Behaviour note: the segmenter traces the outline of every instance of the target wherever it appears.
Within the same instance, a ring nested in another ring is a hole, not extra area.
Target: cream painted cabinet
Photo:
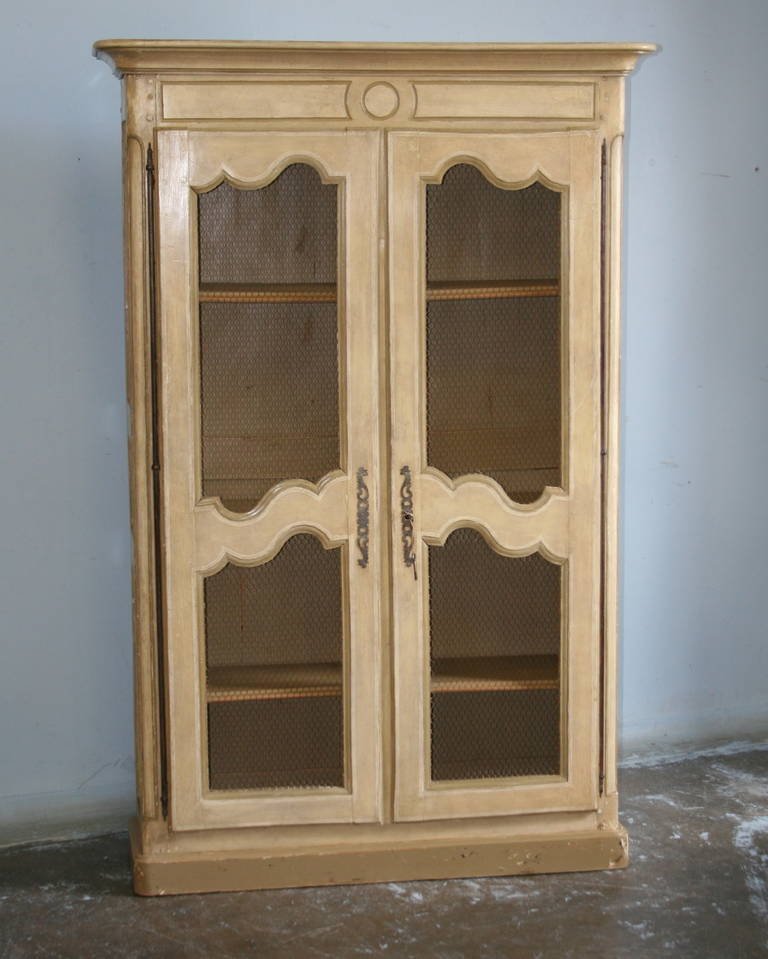
[[[103,41],[95,49],[123,77],[127,326],[131,437],[138,816],[132,828],[135,888],[144,894],[618,867],[627,862],[626,838],[617,818],[615,751],[617,433],[620,215],[624,77],[650,45],[366,45]]]

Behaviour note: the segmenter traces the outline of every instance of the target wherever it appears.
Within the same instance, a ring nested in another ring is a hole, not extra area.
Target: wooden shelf
[[[335,284],[259,284],[237,283],[208,283],[200,285],[199,300],[203,303],[224,302],[247,303],[336,302],[337,289]],[[542,279],[537,280],[483,281],[442,281],[428,284],[426,294],[427,301],[438,300],[488,299],[526,297],[551,297],[559,295],[559,283],[555,280]]]
[[[222,666],[209,668],[206,699],[208,703],[331,696],[340,696],[342,692],[342,669],[340,664],[321,663],[317,664],[293,664],[277,666]],[[474,691],[559,689],[558,656],[554,655],[457,658],[438,659],[435,663],[430,692],[439,693]]]
[[[435,661],[431,685],[431,693],[507,690],[546,690],[559,688],[558,655],[531,655],[527,656],[505,656],[439,659]]]
[[[199,299],[200,303],[225,302],[245,303],[328,302],[336,302],[337,294],[335,284],[261,284],[235,283],[207,283],[200,286]]]
[[[324,696],[340,696],[342,692],[342,672],[340,664],[323,663],[319,664],[292,664],[276,666],[223,666],[208,668],[207,697],[208,703],[272,699],[315,697]]]
[[[550,297],[559,295],[559,284],[557,280],[543,279],[527,280],[493,281],[440,281],[427,284],[426,297],[428,301],[436,300],[488,299],[524,297]]]

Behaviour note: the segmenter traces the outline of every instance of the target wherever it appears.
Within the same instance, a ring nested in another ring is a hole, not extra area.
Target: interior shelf
[[[207,702],[225,702],[270,699],[340,696],[342,692],[342,669],[340,664],[322,663],[318,664],[291,664],[275,666],[224,666],[212,667],[208,669]]]
[[[317,664],[294,664],[275,666],[217,666],[208,669],[207,702],[228,702],[273,699],[337,696],[342,695],[342,668],[340,664],[321,663]],[[558,655],[532,655],[437,659],[433,665],[431,692],[440,693],[471,691],[559,689]]]
[[[317,302],[335,302],[337,298],[337,289],[334,283],[307,284],[219,283],[205,283],[200,286],[199,301],[205,303],[221,302],[254,303]],[[559,295],[558,280],[538,279],[534,280],[454,281],[439,281],[428,284],[426,295],[427,301],[438,300],[487,299],[525,297],[550,297]]]
[[[426,297],[428,301],[434,300],[489,299],[523,297],[550,297],[559,295],[559,282],[553,279],[531,279],[523,280],[441,281],[428,283]]]
[[[206,283],[200,285],[199,301],[204,303],[221,302],[252,303],[319,302],[335,302],[337,297],[336,284],[330,283],[270,284],[248,283]]]
[[[436,659],[433,664],[431,693],[443,693],[473,691],[559,689],[558,655],[532,655],[527,656],[506,656]]]

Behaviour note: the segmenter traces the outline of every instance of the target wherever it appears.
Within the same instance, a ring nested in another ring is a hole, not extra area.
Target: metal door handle
[[[367,468],[359,467],[357,472],[357,546],[360,552],[360,557],[357,562],[361,568],[367,568],[369,557],[369,492],[365,480],[368,473]]]
[[[414,579],[417,579],[416,560],[414,549],[414,506],[412,486],[412,474],[409,466],[405,465],[401,468],[400,473],[404,478],[400,488],[401,510],[401,531],[403,554],[403,560],[406,567],[411,567],[414,574]]]

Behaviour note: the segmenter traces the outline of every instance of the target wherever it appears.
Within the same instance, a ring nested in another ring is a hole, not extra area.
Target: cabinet
[[[123,76],[128,379],[130,391],[138,814],[131,831],[136,890],[144,894],[617,867],[627,863],[626,837],[617,817],[615,754],[617,432],[620,216],[624,77],[650,45],[394,45],[103,41],[94,50]]]

